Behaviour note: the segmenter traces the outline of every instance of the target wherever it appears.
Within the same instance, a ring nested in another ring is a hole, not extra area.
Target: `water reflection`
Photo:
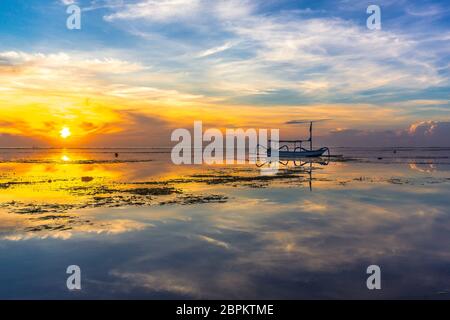
[[[0,283],[8,283],[8,287],[0,285],[0,298],[95,298],[102,297],[125,298],[323,298],[447,298],[450,285],[450,227],[449,206],[450,172],[442,165],[425,166],[412,163],[386,163],[334,160],[326,164],[311,162],[300,165],[289,162],[275,176],[262,176],[256,166],[171,166],[162,156],[145,154],[131,155],[131,160],[144,160],[148,162],[123,162],[125,155],[121,154],[121,163],[114,163],[114,154],[72,154],[68,152],[71,161],[65,164],[47,162],[54,155],[41,155],[45,163],[3,162],[0,166],[0,253],[2,260],[0,267]],[[75,295],[64,289],[66,266],[76,263],[83,269],[83,290]],[[379,264],[382,270],[382,291],[376,292],[367,290],[365,268],[371,264]],[[98,158],[111,163],[76,162]]]
[[[268,174],[273,175],[278,174],[280,169],[285,170],[292,170],[294,167],[296,173],[308,174],[308,180],[309,190],[312,191],[313,175],[313,171],[319,166],[324,166],[328,165],[330,161],[330,157],[329,156],[325,158],[306,158],[298,159],[300,158],[293,159],[285,158],[275,162],[271,161],[265,161],[265,160],[257,162],[256,165],[261,170],[261,174],[265,175]]]

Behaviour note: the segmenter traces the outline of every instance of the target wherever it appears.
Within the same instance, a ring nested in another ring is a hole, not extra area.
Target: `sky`
[[[335,145],[399,145],[450,146],[450,21],[450,8],[447,1],[430,1],[382,0],[378,1],[210,0],[0,0],[0,146],[166,146],[175,128],[192,128],[194,120],[202,120],[205,128],[280,128],[282,138],[302,137],[303,128],[285,122],[306,119],[332,119],[316,125],[318,141]],[[71,30],[66,27],[67,9],[72,3],[81,7],[81,30]],[[381,30],[371,30],[366,25],[368,6],[373,4],[381,7]],[[63,140],[58,133],[65,127],[70,129],[71,137]]]

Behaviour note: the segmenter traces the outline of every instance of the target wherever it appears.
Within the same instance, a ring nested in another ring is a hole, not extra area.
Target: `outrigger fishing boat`
[[[278,154],[279,159],[294,159],[303,158],[320,157],[327,152],[330,157],[330,152],[328,147],[323,147],[319,149],[313,149],[312,130],[313,126],[313,122],[323,121],[325,120],[319,120],[315,121],[293,121],[289,123],[291,124],[310,123],[309,132],[309,139],[305,140],[279,140],[278,142],[283,145],[279,147]],[[267,156],[271,158],[272,152],[270,147],[267,150]],[[303,143],[309,143],[309,150],[303,147]],[[267,145],[271,146],[271,140],[269,140]],[[290,150],[289,145],[292,145]]]

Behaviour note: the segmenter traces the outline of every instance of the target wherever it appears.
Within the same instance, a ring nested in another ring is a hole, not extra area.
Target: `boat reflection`
[[[266,168],[270,170],[264,170],[262,174],[270,172],[276,174],[281,165],[284,169],[297,168],[301,168],[299,173],[308,175],[308,183],[310,191],[312,191],[313,171],[317,168],[321,166],[327,166],[330,162],[330,156],[326,157],[315,157],[301,158],[281,157],[276,161],[272,161],[270,157],[263,158],[259,157],[256,163],[257,167],[262,169]]]

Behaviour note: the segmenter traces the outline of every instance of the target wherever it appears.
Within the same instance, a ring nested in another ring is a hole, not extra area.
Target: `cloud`
[[[45,143],[42,139],[38,139],[31,137],[23,135],[18,135],[6,133],[0,133],[0,147],[6,148],[13,147],[26,147],[37,146],[41,145]]]
[[[252,17],[242,23],[238,23],[230,28],[239,36],[254,43],[256,56],[253,62],[262,66],[271,63],[274,70],[277,65],[281,72],[273,72],[282,79],[291,78],[290,88],[296,88],[305,93],[316,93],[317,89],[328,92],[353,92],[390,86],[409,88],[422,88],[443,83],[446,79],[439,75],[429,56],[433,52],[430,47],[426,52],[420,49],[415,41],[389,31],[384,31],[377,33],[369,33],[366,29],[351,22],[340,19],[317,18],[307,19],[301,21],[290,19],[286,17]]]
[[[410,7],[406,8],[406,11],[409,15],[421,17],[428,17],[441,15],[447,11],[447,9],[445,9],[437,5],[429,5],[427,6],[423,6],[419,8],[415,7]]]
[[[198,235],[198,237],[199,239],[204,241],[208,243],[225,249],[229,249],[230,248],[229,244],[223,241],[218,240],[207,236],[202,235]]]
[[[220,46],[211,48],[199,53],[199,54],[196,56],[201,58],[213,55],[224,51],[229,49],[235,45],[231,42],[228,42]]]
[[[172,274],[169,272],[139,273],[123,272],[116,270],[112,270],[110,274],[122,280],[126,280],[132,287],[139,287],[158,292],[167,292],[176,294],[196,297],[201,296],[201,291],[198,287],[198,285],[194,280],[182,275]]]
[[[24,67],[22,68],[30,67],[51,68],[55,70],[62,67],[69,67],[86,70],[93,72],[106,73],[128,73],[146,69],[142,65],[114,58],[105,58],[101,59],[95,58],[86,58],[80,57],[80,54],[75,55],[62,52],[50,54],[36,53],[28,53],[20,51],[6,51],[4,52],[0,52],[0,62],[2,66]]]
[[[236,21],[236,20],[246,18],[252,14],[256,9],[255,7],[257,6],[255,1],[245,0],[219,0],[215,2],[213,10],[217,17],[223,20],[227,21],[231,20]]]
[[[105,21],[124,20],[144,20],[154,22],[167,22],[183,20],[191,20],[186,18],[200,17],[203,20],[210,15],[220,19],[235,19],[245,17],[253,11],[255,5],[251,1],[245,0],[217,0],[213,1],[205,0],[142,0],[133,3],[111,6],[109,7],[114,9],[113,13],[104,16]]]
[[[137,62],[132,62],[118,58],[108,57],[99,58],[92,54],[56,53],[51,54],[31,53],[16,51],[0,52],[0,79],[3,83],[0,90],[5,92],[26,91],[30,94],[36,93],[39,89],[45,92],[51,88],[54,92],[88,95],[102,95],[144,101],[142,100],[162,101],[177,103],[202,99],[204,95],[186,93],[179,90],[160,88],[150,84],[159,85],[176,81],[176,76],[159,71],[153,71],[151,67]],[[129,74],[133,74],[134,81],[130,84]]]
[[[75,4],[76,2],[76,0],[60,0],[60,2],[64,5],[68,5]]]
[[[21,217],[13,217],[12,219],[15,223],[14,228],[4,228],[7,230],[1,230],[3,234],[0,239],[11,241],[21,241],[33,239],[45,239],[50,238],[67,240],[73,237],[89,234],[95,234],[114,235],[129,232],[138,231],[154,226],[152,225],[125,219],[97,220],[91,216],[88,224],[84,221],[80,221],[79,217],[63,217],[55,221],[44,216],[36,224],[35,220],[26,220]]]
[[[104,17],[106,21],[136,19],[144,19],[162,22],[165,21],[187,17],[198,10],[200,5],[201,0],[146,0],[135,3],[125,5],[114,13]]]
[[[442,121],[423,121],[409,125],[409,128],[400,130],[372,130],[350,129],[339,129],[331,131],[325,136],[318,137],[319,143],[329,144],[335,146],[349,146],[364,147],[368,146],[383,147],[408,146],[423,147],[450,147],[450,141],[448,137],[450,136],[450,122]]]
[[[166,63],[165,57],[159,57],[163,68],[173,68],[174,59],[183,64],[183,68],[190,76],[184,81],[195,84],[195,90],[201,89],[210,93],[234,99],[248,95],[266,95],[289,89],[299,102],[306,98],[322,102],[340,99],[354,100],[359,97],[357,93],[371,92],[367,98],[376,97],[377,93],[383,93],[392,99],[402,94],[402,90],[423,90],[431,87],[448,85],[448,75],[442,71],[443,65],[438,58],[443,50],[442,46],[431,40],[428,34],[402,32],[391,28],[375,32],[368,30],[364,24],[348,19],[326,15],[326,10],[320,9],[321,17],[306,9],[277,10],[265,12],[263,3],[243,0],[222,1],[188,0],[170,0],[152,1],[146,0],[115,7],[105,18],[109,21],[127,20],[127,25],[123,24],[132,34],[143,37],[158,47],[164,47],[169,56]],[[177,31],[180,26],[191,32],[187,35],[159,28],[158,23],[172,23]],[[212,57],[199,62],[198,57]],[[211,48],[210,43],[222,43]],[[281,96],[276,101],[283,103]],[[198,47],[205,47],[199,53]],[[142,24],[142,20],[152,24]],[[222,53],[219,58],[213,55]]]
[[[446,145],[450,145],[450,122],[432,121],[423,121],[411,125],[407,132],[410,137],[417,140],[422,141],[439,145],[445,144]]]
[[[193,121],[201,119],[210,127],[241,127],[280,128],[283,123],[298,124],[297,119],[322,119],[331,116],[343,127],[354,126],[366,126],[369,130],[381,126],[378,120],[383,119],[383,126],[398,125],[414,118],[414,112],[429,112],[431,108],[440,112],[448,107],[446,100],[415,100],[383,105],[365,104],[308,104],[263,108],[249,104],[230,103],[219,93],[214,95],[190,93],[189,87],[184,91],[173,89],[183,83],[183,79],[145,64],[112,57],[101,57],[87,54],[59,53],[48,54],[8,51],[0,53],[0,77],[2,81],[0,101],[6,108],[0,109],[0,114],[4,123],[1,128],[0,133],[10,134],[0,141],[2,146],[18,146],[45,145],[58,137],[62,125],[69,126],[74,134],[70,142],[75,145],[117,146],[122,145],[167,145],[171,129],[182,126],[190,127]],[[223,65],[219,73],[210,72],[204,81],[212,86],[223,85],[222,90],[245,91],[249,94],[271,96],[272,90],[258,91],[260,85],[277,84],[269,75],[257,77],[251,83],[245,82],[245,72],[240,72],[239,61]],[[360,143],[364,145],[378,145],[383,141],[390,143],[397,140],[392,138],[392,133],[386,134],[380,140],[380,134],[368,134],[364,132],[347,132],[343,129],[324,139],[335,144]],[[282,135],[298,135],[298,128],[282,126]],[[237,77],[242,81],[226,81],[228,77]],[[403,110],[408,110],[412,115],[405,115]],[[335,124],[326,122],[325,128]],[[424,143],[436,137],[425,139]],[[244,69],[250,65],[245,62]],[[11,113],[13,107],[17,112]],[[32,118],[24,116],[33,114]],[[47,138],[47,143],[41,142]],[[232,111],[238,109],[239,113]]]

